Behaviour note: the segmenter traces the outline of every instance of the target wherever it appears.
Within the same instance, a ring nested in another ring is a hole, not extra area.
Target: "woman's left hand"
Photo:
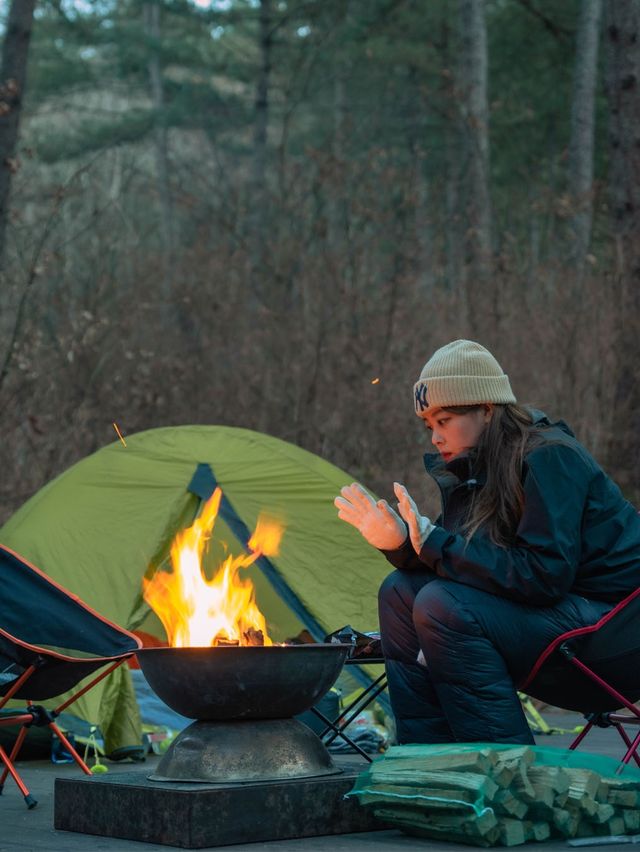
[[[409,529],[410,538],[415,551],[419,555],[428,536],[435,526],[428,517],[421,515],[413,499],[405,487],[401,483],[394,482],[394,490],[395,494],[398,499],[398,509],[401,516],[407,524]]]

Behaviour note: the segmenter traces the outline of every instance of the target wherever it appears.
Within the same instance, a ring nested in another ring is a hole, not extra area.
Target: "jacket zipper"
[[[448,498],[443,487],[440,483],[437,478],[430,474],[436,483],[440,492],[441,504],[441,511],[442,525],[446,530],[446,522],[445,524],[447,510],[450,500],[456,492],[463,488],[469,491],[477,486],[477,480],[473,478],[460,482],[449,491]]]

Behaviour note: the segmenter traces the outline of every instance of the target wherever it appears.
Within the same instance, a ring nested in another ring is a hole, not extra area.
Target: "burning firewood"
[[[226,635],[222,635],[218,634],[215,639],[213,645],[215,647],[234,647],[240,645],[240,639],[229,639]]]
[[[250,626],[243,634],[244,644],[250,646],[264,646],[264,635],[262,630]]]

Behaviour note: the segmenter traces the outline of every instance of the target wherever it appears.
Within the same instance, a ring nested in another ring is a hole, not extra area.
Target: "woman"
[[[424,367],[414,390],[415,409],[430,434],[437,453],[424,455],[425,466],[440,488],[443,509],[435,522],[422,515],[403,485],[394,483],[399,515],[384,501],[375,502],[358,483],[344,488],[335,501],[340,517],[357,528],[397,569],[383,582],[379,595],[380,629],[399,743],[471,741],[534,743],[515,689],[545,647],[562,632],[592,624],[640,584],[640,516],[564,423],[551,424],[543,414],[517,405],[508,379],[493,356],[478,343],[458,339],[436,351]]]

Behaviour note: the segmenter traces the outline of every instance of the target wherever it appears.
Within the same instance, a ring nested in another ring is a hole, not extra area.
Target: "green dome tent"
[[[0,529],[0,542],[18,553],[114,623],[163,638],[163,627],[141,597],[142,577],[167,562],[170,544],[178,531],[190,525],[217,483],[223,490],[223,503],[208,550],[206,571],[229,552],[237,554],[243,550],[262,510],[283,517],[286,527],[278,557],[262,558],[241,572],[255,583],[257,604],[266,617],[269,634],[275,642],[296,636],[305,628],[316,641],[348,623],[363,631],[377,629],[377,587],[390,568],[385,559],[338,517],[332,499],[352,478],[323,459],[282,440],[241,428],[214,426],[185,426],[154,429],[126,437],[126,447],[119,440],[83,459],[40,490]],[[140,722],[129,670],[122,666],[74,704],[74,713],[102,729],[107,753],[140,742]]]

